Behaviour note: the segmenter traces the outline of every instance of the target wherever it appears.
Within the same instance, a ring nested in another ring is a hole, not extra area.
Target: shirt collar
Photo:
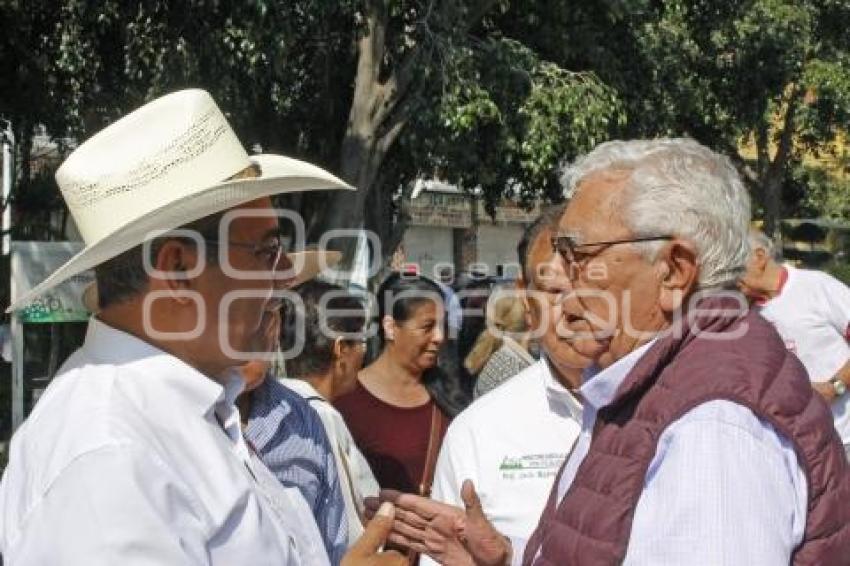
[[[326,400],[312,385],[312,384],[305,380],[296,378],[287,377],[280,380],[289,388],[299,393],[302,397],[309,398],[320,399],[326,402]]]
[[[122,378],[140,380],[139,386],[155,390],[159,394],[168,395],[170,399],[178,398],[199,414],[205,415],[218,403],[225,400],[231,402],[238,394],[237,387],[242,387],[233,380],[239,373],[229,374],[224,382],[228,384],[228,389],[200,372],[180,359],[135,336],[110,326],[95,317],[91,317],[89,323],[83,349],[96,362],[128,367],[139,366],[139,372],[130,372],[123,374]],[[244,383],[240,375],[239,382]]]
[[[580,390],[580,394],[587,404],[598,410],[612,402],[618,389],[629,373],[641,358],[657,340],[654,339],[638,348],[605,369],[601,369],[595,366],[587,369],[583,377],[583,384]]]
[[[225,375],[223,380],[224,386],[223,399],[219,400],[228,405],[235,404],[236,399],[243,391],[245,387],[245,381],[241,374],[237,368],[231,368]]]
[[[574,395],[554,376],[551,364],[545,354],[544,354],[540,362],[542,369],[544,385],[549,403],[558,410],[565,411],[579,423],[582,421],[582,405]]]

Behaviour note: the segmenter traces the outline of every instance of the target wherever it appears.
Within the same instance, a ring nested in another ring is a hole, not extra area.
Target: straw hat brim
[[[250,160],[261,168],[261,177],[239,179],[220,183],[201,189],[182,199],[157,208],[86,247],[45,280],[20,297],[15,297],[6,312],[11,312],[24,306],[37,296],[70,278],[94,267],[142,243],[153,234],[175,228],[205,217],[263,197],[284,193],[334,189],[355,189],[336,177],[317,167],[301,161],[279,155],[253,155]]]
[[[286,255],[297,269],[293,280],[288,283],[288,287],[294,288],[303,283],[312,279],[324,270],[334,267],[341,259],[341,252],[326,250],[306,250],[308,251],[294,252]],[[95,313],[99,312],[97,286],[95,281],[85,287],[82,299],[84,307],[90,312]]]

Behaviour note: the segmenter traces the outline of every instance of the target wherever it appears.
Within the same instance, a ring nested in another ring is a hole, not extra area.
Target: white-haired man
[[[284,488],[244,443],[234,402],[244,382],[232,368],[263,352],[255,345],[281,301],[275,292],[294,277],[306,277],[302,265],[290,265],[270,195],[290,191],[346,188],[345,184],[317,167],[281,156],[248,156],[208,93],[189,89],[163,97],[121,119],[78,147],[57,172],[57,180],[87,247],[11,308],[88,268],[95,267],[100,312],[90,322],[84,345],[70,357],[12,440],[9,463],[0,486],[0,549],[8,564],[35,565],[250,564],[328,564],[327,554],[309,508],[295,488]],[[343,564],[403,564],[400,555],[377,555],[386,515],[343,560]]]
[[[798,357],[805,367],[814,388],[831,405],[835,427],[850,458],[850,397],[847,393],[850,380],[850,288],[827,273],[782,265],[774,259],[774,248],[772,240],[758,230],[751,230],[749,238],[751,253],[746,272],[739,282],[739,287],[754,303],[762,316],[772,323],[784,340],[786,347]]]
[[[454,518],[431,507],[424,515],[415,510],[423,503],[412,496],[399,496],[398,540],[453,548],[452,564],[463,548],[479,563],[500,564],[510,557],[525,564],[664,565],[844,565],[850,552],[850,478],[842,447],[832,429],[830,412],[809,385],[803,366],[786,349],[772,326],[752,310],[734,289],[746,261],[750,207],[748,195],[730,161],[689,139],[604,143],[566,169],[565,182],[572,195],[555,244],[569,271],[574,290],[562,301],[567,328],[590,337],[579,349],[596,360],[597,370],[585,374],[580,394],[584,402],[582,431],[556,482],[532,539],[508,543],[485,525],[472,486],[464,486],[465,511]],[[438,540],[434,533],[455,536]],[[419,523],[407,517],[412,509]]]

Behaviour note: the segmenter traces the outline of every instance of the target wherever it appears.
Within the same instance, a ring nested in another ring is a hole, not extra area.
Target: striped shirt
[[[320,417],[304,398],[272,377],[268,377],[259,387],[252,391],[250,415],[244,432],[247,439],[257,452],[260,458],[284,486],[298,488],[313,512],[332,564],[339,564],[346,550],[348,541],[348,527],[343,496],[340,486],[333,454]]]

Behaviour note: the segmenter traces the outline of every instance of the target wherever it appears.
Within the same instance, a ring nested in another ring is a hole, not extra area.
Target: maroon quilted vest
[[[634,512],[661,434],[673,422],[698,405],[714,400],[727,400],[745,406],[792,443],[807,479],[808,503],[804,539],[793,555],[793,565],[848,566],[850,557],[850,471],[828,407],[813,391],[805,370],[795,356],[788,352],[772,325],[753,312],[741,313],[733,298],[712,297],[702,300],[689,318],[677,324],[648,350],[622,383],[611,405],[600,411],[589,450],[563,500],[556,506],[557,480],[539,525],[526,549],[523,564],[541,566],[611,566],[621,564],[627,551]],[[739,337],[724,340],[712,339],[721,334]]]

